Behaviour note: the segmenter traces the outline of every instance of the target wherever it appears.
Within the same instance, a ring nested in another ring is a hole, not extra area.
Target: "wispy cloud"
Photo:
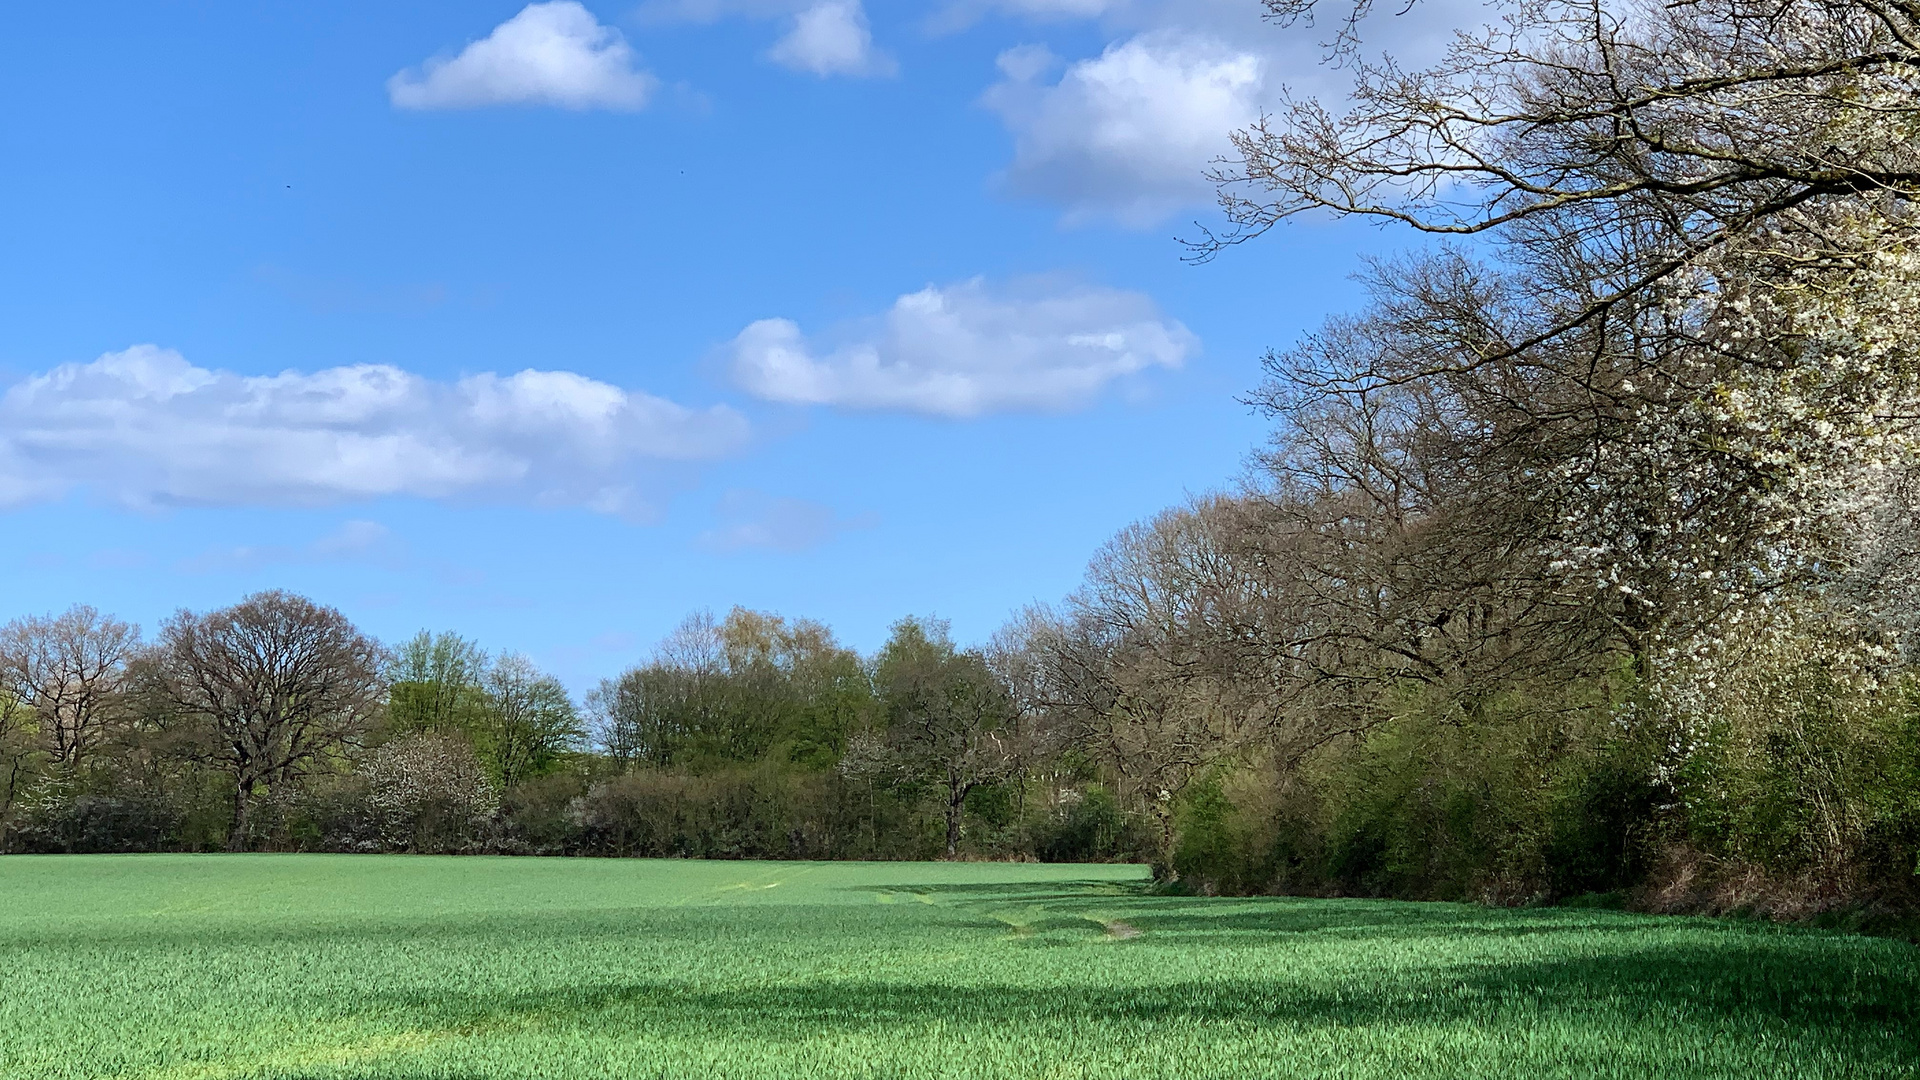
[[[1057,20],[1095,19],[1110,15],[1134,5],[1128,0],[953,0],[933,14],[930,24],[935,33],[963,29],[991,14],[996,14],[1044,21]]]
[[[397,566],[405,549],[386,526],[370,520],[349,520],[329,532],[303,545],[239,545],[216,548],[181,562],[178,567],[182,572],[197,573],[248,571],[271,565],[285,564],[368,561]]]
[[[878,518],[870,514],[843,517],[830,507],[798,498],[774,497],[755,491],[735,490],[727,493],[715,509],[721,525],[700,535],[699,544],[710,549],[725,552],[752,550],[796,552],[819,547],[845,532],[873,528]]]
[[[766,54],[769,59],[790,69],[823,77],[839,76],[866,77],[894,75],[899,70],[895,59],[875,45],[863,0],[648,0],[636,13],[642,21],[652,23],[710,23],[729,17],[785,21],[786,31]]]
[[[1164,318],[1149,296],[1135,292],[1077,284],[1058,278],[1022,279],[998,288],[979,278],[953,285],[928,288],[900,297],[886,314],[839,329],[824,344],[811,341],[796,323],[780,318],[757,321],[741,332],[731,345],[731,370],[736,385],[768,401],[965,417],[1014,410],[1060,411],[1085,406],[1114,381],[1155,368],[1177,368],[1198,348],[1198,341],[1181,323]]]
[[[637,110],[647,105],[659,80],[639,67],[633,50],[618,30],[603,25],[576,0],[552,0],[530,5],[452,58],[430,58],[420,69],[401,71],[387,82],[391,103],[398,108],[419,110],[472,108],[501,105],[544,105],[575,109]]]
[[[80,489],[128,506],[205,505],[315,505],[389,496],[570,505],[635,516],[651,511],[637,471],[650,463],[700,461],[725,456],[745,446],[747,420],[726,406],[697,409],[564,371],[524,370],[514,374],[482,373],[444,382],[375,363],[257,377],[197,367],[174,351],[143,345],[27,378],[0,394],[0,506],[56,499]]]

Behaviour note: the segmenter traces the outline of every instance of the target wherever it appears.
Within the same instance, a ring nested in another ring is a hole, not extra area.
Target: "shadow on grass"
[[[784,979],[776,961],[759,982],[716,986],[637,978],[506,995],[443,985],[417,991],[365,989],[349,1003],[316,1002],[314,1009],[462,1037],[567,1041],[630,1037],[670,1044],[797,1046],[830,1032],[897,1045],[901,1036],[945,1042],[972,1032],[1122,1059],[1145,1048],[1216,1042],[1251,1051],[1306,1034],[1305,1045],[1335,1046],[1340,1056],[1383,1052],[1382,1030],[1422,1040],[1429,1065],[1461,1053],[1489,1068],[1547,1053],[1555,1075],[1585,1075],[1595,1063],[1631,1061],[1607,1075],[1729,1075],[1913,1076],[1920,1061],[1920,950],[1887,942],[1703,920],[1678,921],[1587,910],[1504,911],[1459,905],[1280,899],[1213,900],[1156,896],[1141,887],[1096,882],[896,886],[860,892],[916,895],[945,910],[941,922],[1004,932],[993,911],[1022,911],[1041,931],[1057,924],[1096,934],[1100,919],[1122,918],[1146,933],[1101,947],[1099,967],[1082,978],[1068,962],[1030,971],[1019,965],[1025,942],[1006,943],[970,984],[958,969],[944,979],[911,971],[891,980],[862,976],[857,943],[839,975]],[[691,955],[728,941],[725,930],[755,940],[807,941],[829,932],[896,933],[903,925],[883,906],[682,910],[644,923],[661,948]],[[1332,948],[1279,954],[1331,958],[1329,971],[1270,964],[1272,979],[1206,970],[1213,948],[1137,951],[1143,944],[1224,946],[1241,953],[1318,933]],[[490,937],[517,931],[506,921],[465,925],[463,932]],[[567,931],[637,933],[621,917]],[[1533,939],[1521,950],[1480,949],[1486,938]],[[864,923],[850,931],[825,929],[828,912]],[[410,1073],[400,1063],[380,1077],[455,1077],[444,1071]],[[537,935],[531,920],[516,932]]]
[[[1611,1038],[1661,1036],[1713,1056],[1768,1040],[1860,1063],[1909,1069],[1920,1060],[1920,963],[1873,952],[1831,948],[1833,942],[1807,936],[1730,934],[1722,941],[1683,945],[1590,940],[1557,958],[1518,962],[1350,969],[1343,978],[1197,978],[1151,985],[956,986],[950,982],[843,979],[727,988],[693,988],[661,982],[603,984],[506,997],[440,992],[375,996],[374,1008],[432,1026],[463,1031],[595,1028],[694,1038],[806,1039],[827,1030],[976,1027],[991,1031],[1083,1032],[1110,1025],[1117,1033],[1196,1028],[1251,1037],[1265,1029],[1461,1026],[1494,1037],[1519,1037],[1545,1026]],[[1163,915],[1156,924],[1163,931],[1178,919]]]
[[[1507,938],[1549,933],[1643,934],[1650,930],[1688,930],[1711,935],[1806,936],[1821,938],[1875,936],[1909,945],[1920,945],[1920,923],[1904,933],[1877,932],[1838,919],[1822,923],[1784,925],[1763,920],[1643,914],[1608,906],[1501,909],[1466,903],[1422,902],[1356,898],[1260,897],[1210,898],[1162,894],[1150,882],[1092,879],[1043,882],[897,884],[885,889],[850,887],[846,891],[917,899],[957,911],[1043,908],[1069,918],[1107,919],[1123,907],[1129,923],[1154,931],[1159,943],[1228,944],[1238,935],[1309,935],[1336,938],[1419,938],[1452,937]]]
[[[1321,899],[1286,897],[1204,898],[1158,894],[1145,882],[1070,881],[1066,882],[902,885],[889,890],[861,890],[916,897],[954,910],[990,912],[1000,909],[1040,909],[1070,917],[1107,917],[1124,908],[1128,922],[1154,932],[1158,942],[1219,943],[1234,936],[1313,935],[1348,938],[1515,937],[1550,932],[1643,933],[1657,925],[1689,925],[1718,928],[1725,924],[1680,923],[1673,919],[1596,909],[1498,909],[1466,904],[1357,899]],[[1747,928],[1756,933],[1776,932],[1776,928],[1755,923]]]

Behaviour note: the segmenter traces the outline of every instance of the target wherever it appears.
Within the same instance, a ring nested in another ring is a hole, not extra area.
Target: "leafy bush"
[[[24,853],[114,853],[168,850],[178,848],[185,816],[180,807],[168,800],[150,796],[80,794],[69,798],[51,799],[29,809],[7,837],[9,850]]]
[[[1100,785],[1091,785],[1084,790],[1068,789],[1062,792],[1060,802],[1033,827],[1032,853],[1043,862],[1094,862],[1136,859],[1150,847],[1144,832],[1135,818],[1125,813],[1111,793]]]

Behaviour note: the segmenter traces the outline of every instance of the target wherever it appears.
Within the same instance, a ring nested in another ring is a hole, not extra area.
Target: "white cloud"
[[[871,513],[844,519],[830,507],[798,498],[772,497],[759,492],[736,490],[725,494],[715,510],[723,525],[700,535],[699,544],[717,551],[767,550],[793,553],[821,546],[844,532],[872,528],[878,521]]]
[[[900,297],[884,316],[849,327],[826,349],[810,342],[794,322],[768,318],[746,327],[730,346],[733,380],[746,391],[769,401],[964,417],[1009,410],[1064,410],[1089,404],[1110,383],[1154,367],[1177,368],[1197,349],[1197,339],[1179,322],[1163,319],[1150,297],[1134,292],[1070,284],[1054,279],[1031,279],[997,290],[978,279],[943,288],[932,287]]]
[[[996,59],[996,65],[1007,80],[1017,83],[1030,83],[1043,77],[1061,64],[1063,60],[1045,46],[1032,44],[1013,47],[1002,52]]]
[[[645,106],[658,82],[652,75],[635,67],[635,54],[618,30],[600,24],[586,8],[574,0],[553,0],[532,4],[494,29],[487,38],[473,42],[452,59],[430,58],[420,71],[407,70],[392,76],[387,85],[392,105],[407,109],[453,109],[515,104],[549,105],[575,109],[603,108],[634,111]]]
[[[866,15],[860,0],[818,0],[796,14],[789,31],[769,52],[769,57],[784,66],[824,77],[835,75],[865,76],[894,74],[898,68],[891,58],[875,50]]]
[[[1138,228],[1158,224],[1177,212],[1213,203],[1216,192],[1204,176],[1211,162],[1231,153],[1229,136],[1290,95],[1318,97],[1337,110],[1351,89],[1354,65],[1328,65],[1328,44],[1344,24],[1346,6],[1327,8],[1319,25],[1276,26],[1255,0],[955,0],[932,22],[935,30],[962,27],[992,13],[1039,23],[1073,19],[1093,22],[1111,37],[1101,55],[1043,64],[1052,55],[1036,45],[1007,51],[999,61],[1003,79],[988,89],[982,102],[1000,115],[1014,141],[1014,158],[1001,177],[1009,191],[1060,206],[1068,224],[1107,219]],[[1421,67],[1438,59],[1455,28],[1484,22],[1488,11],[1485,0],[1423,0],[1409,8],[1378,8],[1361,24],[1362,54],[1371,61],[1389,53],[1404,66]]]
[[[1213,191],[1204,174],[1208,163],[1230,150],[1229,133],[1257,118],[1267,89],[1267,59],[1206,36],[1153,31],[1110,46],[1100,56],[1073,63],[1052,86],[1038,80],[1046,70],[1031,47],[1003,53],[1000,65],[1005,78],[988,91],[983,101],[1001,116],[1015,138],[1015,153],[1004,179],[1012,190],[1064,204],[1071,222],[1107,217],[1135,227],[1155,224],[1182,207],[1209,200]]]
[[[636,486],[638,470],[650,463],[707,460],[741,449],[748,435],[745,418],[725,406],[699,410],[567,372],[527,370],[511,375],[484,373],[444,383],[388,366],[368,364],[254,377],[196,367],[175,352],[145,344],[24,379],[0,394],[0,506],[55,499],[80,488],[128,506],[273,504],[312,505],[389,496],[523,501],[637,515],[648,509]]]
[[[786,33],[767,51],[767,58],[790,69],[822,76],[886,76],[896,74],[899,66],[891,56],[875,47],[863,0],[646,0],[635,13],[642,22],[658,24],[708,24],[732,17],[760,20],[786,20]]]

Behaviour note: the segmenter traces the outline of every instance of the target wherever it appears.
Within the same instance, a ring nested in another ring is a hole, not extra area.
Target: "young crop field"
[[[1920,949],[1897,942],[1743,923],[1578,910],[1494,910],[1440,904],[1155,896],[1137,867],[979,864],[835,864],[327,856],[89,856],[0,859],[0,1077],[214,1079],[218,1078],[979,1077],[1450,1077],[1887,1077],[1920,1075]]]

